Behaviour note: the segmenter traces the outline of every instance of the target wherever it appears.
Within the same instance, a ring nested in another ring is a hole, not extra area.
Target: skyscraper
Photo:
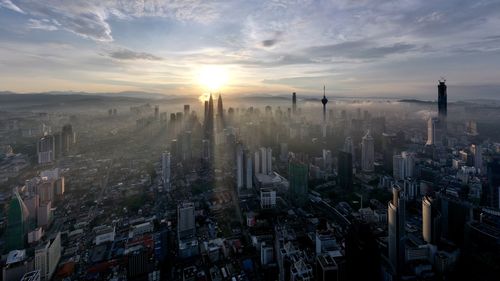
[[[408,177],[413,177],[414,175],[415,161],[415,157],[414,153],[410,153],[410,152],[405,151],[398,155],[394,155],[393,158],[393,177],[398,180],[404,179]]]
[[[171,175],[171,157],[170,152],[164,152],[162,155],[162,171],[163,187],[168,193],[171,189],[171,183],[170,179]]]
[[[338,182],[341,187],[349,191],[352,187],[353,173],[352,158],[352,154],[348,152],[344,151],[339,151],[338,158]]]
[[[405,232],[405,202],[401,193],[401,188],[395,184],[392,189],[393,195],[393,199],[388,204],[388,250],[389,260],[394,269],[396,276],[400,274],[405,261],[405,241],[406,237]]]
[[[38,164],[47,164],[53,162],[55,159],[55,140],[54,136],[50,135],[48,135],[39,139],[37,143]]]
[[[203,160],[207,162],[211,159],[211,151],[210,140],[206,139],[203,139],[202,142],[202,160]]]
[[[441,215],[435,205],[433,198],[426,196],[422,200],[422,234],[424,241],[431,244],[435,244],[439,242],[440,236],[441,219]]]
[[[472,144],[470,148],[471,151],[473,156],[473,164],[479,174],[484,174],[483,167],[483,163],[481,147],[479,144]]]
[[[446,80],[439,80],[438,89],[438,112],[440,121],[441,121],[444,128],[446,127],[447,107],[447,88],[446,83],[445,85]]]
[[[74,142],[74,133],[71,124],[65,124],[62,128],[61,132],[62,144],[62,153],[66,155],[71,149]]]
[[[295,115],[297,111],[297,101],[296,94],[297,93],[293,92],[292,97],[292,111],[293,115]]]
[[[219,94],[217,108],[216,121],[217,119],[216,127],[217,125],[217,131],[220,132],[224,129],[225,125],[224,113],[223,106],[222,96],[223,95]]]
[[[427,140],[426,145],[436,145],[440,142],[439,141],[437,134],[438,128],[437,130],[438,118],[432,117],[428,119],[427,130]]]
[[[374,170],[374,140],[370,133],[369,129],[366,134],[362,139],[362,144],[361,142],[362,150],[362,161],[361,165],[364,172],[373,172]]]
[[[25,245],[25,237],[28,230],[28,223],[29,213],[28,209],[21,198],[19,194],[16,189],[13,195],[8,207],[7,216],[6,243],[5,247],[7,252],[14,250],[19,250],[24,249]]]
[[[214,107],[212,94],[211,93],[209,99],[208,104],[207,115],[205,121],[205,131],[206,137],[210,139],[211,140],[213,140],[214,132]]]
[[[352,139],[351,137],[346,137],[344,144],[343,151],[351,154],[351,158],[354,163],[355,155],[355,150]]]
[[[321,101],[323,105],[323,137],[326,138],[326,105],[328,101],[328,99],[326,97],[326,90],[324,85],[324,95]]]
[[[243,188],[244,174],[244,167],[243,146],[242,144],[238,144],[236,154],[236,172],[237,184],[237,188],[238,192]]]
[[[183,203],[178,205],[178,219],[177,223],[178,233],[178,240],[182,240],[186,238],[192,238],[196,234],[195,219],[195,208],[194,203]]]
[[[292,159],[289,163],[288,171],[289,175],[289,194],[291,201],[300,206],[304,205],[308,199],[308,167],[307,165],[296,160]]]
[[[488,193],[488,205],[493,208],[500,208],[500,158],[495,158],[487,164]]]
[[[185,118],[189,118],[188,117],[190,114],[190,106],[191,105],[187,104],[185,105],[184,106],[184,114]]]
[[[248,189],[252,187],[253,179],[252,166],[253,168],[252,161],[252,154],[250,154],[248,150],[244,149],[243,144],[238,144],[236,153],[237,165],[237,187],[238,191],[244,188]]]

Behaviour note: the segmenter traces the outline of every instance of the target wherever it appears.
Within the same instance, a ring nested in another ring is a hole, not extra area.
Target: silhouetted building
[[[327,254],[321,254],[323,255],[318,255],[316,258],[315,275],[317,281],[338,281],[339,279],[339,268],[333,257]]]
[[[326,136],[326,104],[328,103],[328,99],[326,97],[326,90],[324,85],[324,95],[321,101],[323,105],[323,129],[322,127],[323,134],[324,139]]]
[[[297,112],[297,101],[296,94],[297,93],[293,92],[292,97],[292,112],[294,116]]]
[[[308,167],[307,165],[296,160],[292,159],[289,163],[288,171],[289,175],[289,193],[291,201],[300,206],[304,205],[308,199]]]
[[[338,158],[338,182],[340,186],[349,191],[352,187],[353,181],[353,174],[352,155],[351,153],[343,151],[339,151]]]
[[[442,123],[443,128],[446,128],[447,108],[447,88],[446,83],[445,85],[446,80],[441,81],[440,79],[438,86],[438,110],[439,118]]]
[[[62,143],[62,154],[67,155],[70,151],[74,143],[75,138],[74,135],[73,129],[71,124],[67,124],[62,127],[61,133]]]
[[[488,205],[493,208],[500,208],[500,158],[495,158],[487,164],[487,169],[488,189]]]
[[[223,106],[222,96],[223,95],[219,94],[217,108],[217,113],[216,117],[217,121],[217,131],[220,132],[224,129],[225,125],[224,113]]]

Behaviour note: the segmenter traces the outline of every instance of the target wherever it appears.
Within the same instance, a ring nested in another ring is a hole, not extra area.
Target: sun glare
[[[228,76],[228,72],[226,68],[222,66],[216,66],[213,65],[209,66],[204,66],[199,70],[197,78],[200,85],[205,89],[209,91],[220,91],[222,87],[226,84],[229,78]]]

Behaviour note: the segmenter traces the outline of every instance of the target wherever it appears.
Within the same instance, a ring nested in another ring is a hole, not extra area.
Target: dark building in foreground
[[[288,169],[289,175],[289,194],[291,201],[300,206],[304,205],[308,199],[308,167],[307,165],[296,160],[290,160]]]
[[[338,158],[338,184],[343,188],[347,190],[349,190],[352,188],[353,180],[352,154],[344,151],[339,151]]]
[[[496,158],[487,164],[488,191],[487,198],[488,196],[488,206],[495,208],[500,208],[500,158]]]

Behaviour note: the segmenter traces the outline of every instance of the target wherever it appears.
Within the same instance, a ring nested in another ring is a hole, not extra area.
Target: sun
[[[197,80],[200,85],[206,90],[211,91],[219,91],[222,87],[226,85],[229,79],[229,75],[227,70],[224,66],[214,65],[207,65],[209,66],[204,66],[200,68],[197,74]]]

